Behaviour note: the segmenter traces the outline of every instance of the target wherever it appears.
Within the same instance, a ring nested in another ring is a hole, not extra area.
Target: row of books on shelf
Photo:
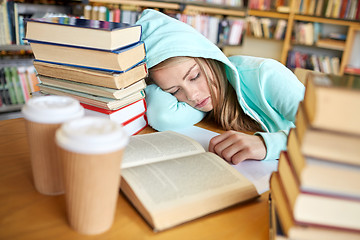
[[[140,14],[141,10],[139,7],[135,6],[121,6],[117,5],[111,6],[102,6],[94,5],[96,6],[89,5],[85,5],[83,10],[85,19],[94,20],[106,21],[122,23],[134,24],[137,20]]]
[[[354,84],[351,78],[331,76],[330,75],[310,73],[307,79],[304,99],[299,105],[295,121],[296,127],[290,130],[288,137],[287,150],[282,152],[279,159],[278,170],[272,174],[270,181],[271,199],[271,224],[281,230],[282,234],[290,239],[359,239],[360,233],[360,131],[359,123],[360,119],[360,79],[357,79],[358,83]],[[275,229],[272,236],[274,240],[279,234]]]
[[[188,24],[197,30],[215,44],[224,45],[237,45],[241,44],[246,27],[246,20],[243,18],[238,18],[232,17],[224,18],[220,16],[208,15],[203,14],[191,15],[181,13],[177,13],[169,11],[164,11],[164,13],[172,17]],[[96,6],[86,5],[84,8],[84,18],[86,19],[106,21],[119,22],[131,24],[135,24],[141,13],[141,9],[133,6],[126,6],[111,8],[104,6]]]
[[[79,100],[86,110],[86,115],[93,115],[107,117],[123,125],[129,135],[135,134],[147,126],[145,94],[144,90],[146,86],[145,79],[147,75],[147,69],[144,60],[146,55],[144,44],[141,40],[141,26],[74,18],[55,17],[51,18],[31,19],[27,20],[26,40],[30,43],[35,59],[33,64],[37,72],[37,76],[40,81],[39,88],[41,94],[69,96]],[[53,32],[59,33],[55,37]]]
[[[336,18],[354,20],[360,20],[360,4],[358,0],[312,0],[314,1],[308,0],[296,0],[296,4],[295,8],[297,13],[308,15],[313,15],[323,17],[332,18]]]
[[[13,1],[9,1],[5,0],[0,5],[0,20],[1,18],[0,25],[0,45],[21,44],[25,44],[22,40],[25,31],[24,26],[24,16],[18,14],[18,4]]]
[[[32,17],[38,17],[36,18],[45,17],[50,17],[54,15],[59,16],[67,16],[66,14],[50,13],[46,13],[42,12],[36,13],[31,12],[27,14],[23,13],[19,13],[19,3],[12,0],[4,0],[0,5],[0,45],[24,45],[27,43],[23,39],[25,36],[25,19]]]
[[[92,5],[84,5],[84,17],[87,19],[107,21],[122,22],[134,23],[134,17],[136,20],[136,15],[138,15],[133,12],[137,12],[141,11],[141,7],[132,5],[125,5],[127,4],[121,5],[111,4],[106,6]],[[178,1],[183,4],[190,3],[188,4],[194,3],[215,4],[223,6],[240,7],[240,8],[245,6],[243,0],[190,0],[186,1]]]
[[[254,16],[250,16],[246,18],[248,24],[247,25],[247,34],[255,37],[280,40],[284,39],[286,31],[287,23],[287,21],[282,19],[260,18]]]
[[[315,71],[324,73],[329,74],[339,75],[340,65],[340,58],[335,56],[325,56],[313,54],[304,53],[297,51],[289,51],[288,56],[287,62],[286,66],[292,69],[297,68],[303,68],[313,70]]]
[[[262,10],[273,10],[281,12],[288,12],[290,11],[289,6],[289,0],[250,0],[248,4],[249,9]]]
[[[190,15],[178,13],[175,14],[169,13],[167,14],[172,17],[190,25],[215,44],[222,45],[237,45],[241,44],[246,30],[246,18],[235,18],[229,17],[225,18],[217,16],[204,15],[200,14],[196,15]]]
[[[182,2],[189,3],[195,2],[204,3],[213,4],[229,6],[238,7],[244,7],[244,1],[242,0],[187,0]]]
[[[293,42],[296,44],[301,44],[314,46],[342,51],[345,47],[345,39],[347,37],[340,33],[332,32],[327,35],[322,35],[323,23],[299,22],[295,22],[294,27]]]
[[[39,90],[37,84],[39,83],[33,66],[20,66],[16,67],[14,66],[12,67],[6,67],[0,68],[0,106],[7,105],[5,106],[15,105],[19,105],[23,104],[31,97],[31,93]]]
[[[294,9],[295,13],[299,14],[331,18],[336,18],[352,20],[360,20],[360,4],[358,0],[296,0]],[[290,12],[290,1],[284,0],[249,0],[249,9],[265,10],[269,10],[281,12]]]

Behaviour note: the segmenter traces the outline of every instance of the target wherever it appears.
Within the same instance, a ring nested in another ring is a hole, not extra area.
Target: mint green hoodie
[[[142,24],[142,39],[145,43],[147,55],[146,60],[148,69],[171,57],[182,56],[209,58],[217,60],[224,63],[228,80],[236,91],[239,103],[245,113],[260,123],[265,132],[254,133],[263,136],[267,149],[266,159],[277,159],[281,150],[285,150],[288,131],[293,127],[298,104],[303,99],[304,87],[290,70],[280,63],[274,60],[247,56],[234,56],[227,58],[219,48],[190,26],[157,11],[148,9],[143,11],[142,15],[136,24]],[[149,85],[146,89],[146,99],[148,106],[147,114],[150,126],[160,131],[178,129],[192,125],[202,120],[206,113],[197,110],[182,102],[178,102],[176,98],[170,94],[163,91],[156,85]]]

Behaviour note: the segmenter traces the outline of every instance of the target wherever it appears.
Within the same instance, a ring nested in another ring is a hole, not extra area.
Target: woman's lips
[[[195,108],[198,108],[199,109],[207,105],[210,99],[210,97],[208,97],[206,98],[195,106]]]

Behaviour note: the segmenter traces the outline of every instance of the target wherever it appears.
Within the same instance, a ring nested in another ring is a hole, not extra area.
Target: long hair
[[[198,58],[193,58],[199,66],[206,78],[209,86],[213,106],[213,110],[209,113],[209,117],[214,119],[216,123],[220,125],[223,129],[228,130],[245,131],[249,132],[264,131],[261,127],[260,124],[244,113],[237,99],[237,94],[227,79],[224,66],[222,63],[212,59]],[[166,67],[183,62],[188,61],[191,57],[172,57],[149,69],[149,76],[151,82],[151,72]],[[206,69],[210,69],[210,73],[209,73]]]

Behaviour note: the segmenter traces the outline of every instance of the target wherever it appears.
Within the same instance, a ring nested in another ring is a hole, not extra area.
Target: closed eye
[[[200,71],[195,77],[190,79],[190,81],[194,81],[200,77]]]
[[[178,93],[179,91],[179,89],[174,90],[176,91],[170,92],[170,94],[174,95]]]

